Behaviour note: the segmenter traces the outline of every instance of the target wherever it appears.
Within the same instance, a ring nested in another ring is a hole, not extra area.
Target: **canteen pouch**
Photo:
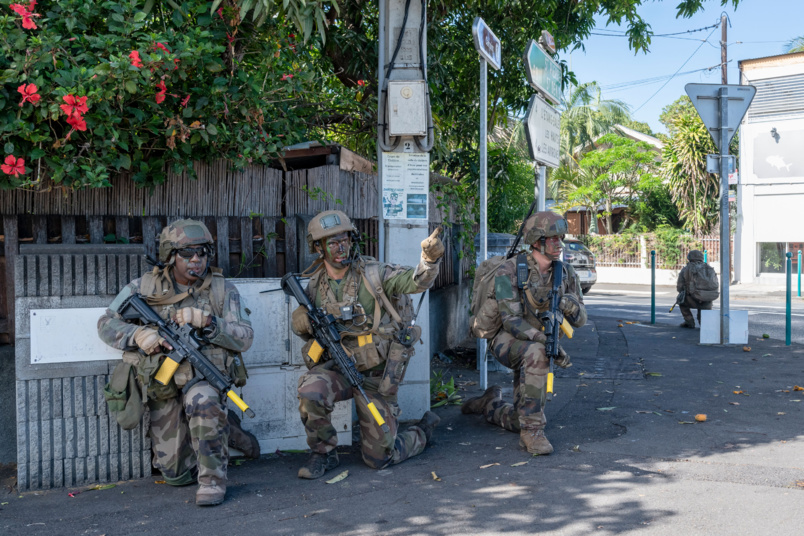
[[[140,422],[145,409],[141,396],[140,388],[132,365],[124,361],[116,365],[109,382],[105,385],[103,392],[110,412],[114,413],[116,420],[122,429],[129,430],[136,428]]]

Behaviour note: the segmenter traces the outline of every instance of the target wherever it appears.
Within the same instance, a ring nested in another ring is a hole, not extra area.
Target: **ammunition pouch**
[[[227,369],[229,377],[232,379],[236,387],[241,387],[245,386],[248,378],[248,372],[241,354],[237,353],[235,354],[229,354],[227,361]]]
[[[383,374],[378,387],[378,393],[384,397],[394,397],[398,394],[399,386],[404,379],[407,367],[414,352],[413,348],[402,344],[395,340],[391,342]]]
[[[114,413],[117,421],[121,428],[129,430],[136,428],[140,423],[144,410],[140,387],[137,381],[137,377],[132,364],[124,361],[116,365],[109,382],[105,385],[103,392],[110,412]]]

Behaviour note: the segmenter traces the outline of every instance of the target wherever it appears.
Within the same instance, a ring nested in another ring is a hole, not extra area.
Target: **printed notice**
[[[427,221],[428,217],[429,161],[429,153],[408,153],[386,152],[383,155],[383,206],[385,219],[419,219]]]

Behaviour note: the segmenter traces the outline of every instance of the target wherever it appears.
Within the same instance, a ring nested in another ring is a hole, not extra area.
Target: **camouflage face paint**
[[[337,269],[342,268],[349,264],[349,253],[351,249],[351,240],[348,233],[344,232],[328,238],[324,242],[325,249],[324,254],[324,260],[333,267]]]

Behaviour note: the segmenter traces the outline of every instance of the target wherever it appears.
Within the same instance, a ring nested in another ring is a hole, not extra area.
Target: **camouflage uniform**
[[[246,351],[252,343],[253,333],[248,314],[236,288],[218,273],[209,272],[190,287],[179,285],[171,275],[172,261],[164,269],[156,268],[149,274],[128,284],[119,294],[98,322],[99,337],[108,345],[124,351],[123,359],[138,367],[140,383],[145,384],[147,404],[150,414],[150,435],[152,442],[154,466],[161,471],[167,483],[173,485],[185,485],[194,482],[197,476],[199,483],[214,481],[225,484],[228,459],[228,438],[227,407],[220,394],[204,380],[192,384],[184,393],[181,389],[193,379],[194,371],[188,362],[183,362],[168,385],[162,386],[151,380],[159,365],[159,355],[145,357],[138,350],[134,337],[139,325],[122,320],[116,309],[130,294],[143,292],[143,281],[152,291],[149,296],[163,299],[193,291],[177,302],[170,304],[150,303],[163,319],[173,318],[179,308],[194,307],[213,315],[214,322],[203,332],[209,344],[200,349],[202,353],[221,370],[230,374],[235,354]],[[213,294],[222,289],[222,311],[215,311],[220,305]],[[160,259],[164,260],[164,252],[160,252]]]
[[[546,339],[537,315],[549,307],[548,294],[552,289],[553,271],[542,274],[532,256],[527,255],[529,273],[525,288],[521,291],[517,288],[516,258],[504,263],[497,270],[495,280],[495,292],[503,325],[501,330],[490,343],[490,349],[497,361],[514,371],[514,404],[497,401],[483,409],[488,422],[502,427],[510,431],[519,432],[521,428],[543,429],[546,423],[543,408],[546,395],[545,388],[549,364],[544,345]],[[574,296],[581,306],[576,316],[566,318],[573,327],[584,326],[587,319],[579,283],[573,268],[565,263],[561,294]]]
[[[426,445],[425,432],[416,426],[411,426],[399,433],[397,419],[400,413],[396,396],[382,396],[377,389],[385,367],[390,341],[396,334],[396,329],[389,329],[376,338],[373,351],[359,347],[356,336],[346,335],[342,341],[345,348],[355,358],[357,368],[365,377],[364,388],[369,398],[375,405],[390,428],[390,434],[385,434],[373,419],[362,396],[358,395],[332,361],[314,364],[305,356],[309,370],[299,380],[298,391],[301,417],[307,434],[307,443],[313,452],[325,454],[337,447],[337,433],[331,422],[330,416],[336,402],[354,398],[360,424],[362,458],[368,466],[378,469],[401,462],[422,452]],[[357,286],[356,301],[365,312],[366,326],[359,329],[365,330],[371,327],[375,311],[375,301],[360,274],[362,259],[352,265],[344,278],[339,281],[332,280],[322,268],[314,275],[305,291],[316,306],[334,311],[332,304],[344,302],[345,291],[349,285]],[[437,276],[439,263],[428,263],[422,260],[416,268],[381,264],[382,285],[386,295],[419,293],[428,290]],[[390,324],[387,313],[382,312],[383,324]],[[346,329],[354,329],[351,322],[344,322]],[[310,336],[304,333],[296,334],[309,341]]]
[[[679,304],[680,311],[684,320],[684,326],[689,327],[695,327],[695,318],[690,309],[697,309],[697,315],[698,325],[700,325],[701,319],[701,310],[711,310],[713,307],[713,301],[699,301],[686,292],[684,303]],[[688,289],[689,279],[691,276],[692,268],[695,263],[703,263],[704,259],[703,253],[698,250],[691,250],[688,255],[688,264],[680,271],[677,281],[677,292]]]
[[[390,353],[395,352],[397,332],[404,327],[386,309],[369,289],[366,284],[381,285],[386,297],[423,292],[431,287],[438,273],[443,246],[440,251],[433,260],[427,257],[423,249],[421,262],[415,268],[379,263],[368,257],[358,257],[352,260],[342,279],[333,280],[322,263],[315,270],[305,291],[316,308],[322,308],[338,320],[344,350],[354,360],[356,367],[364,376],[364,389],[391,430],[387,435],[373,418],[363,397],[353,388],[331,360],[315,363],[308,356],[308,350],[314,342],[309,333],[298,328],[296,318],[306,316],[306,309],[300,306],[294,313],[293,331],[307,342],[302,351],[308,370],[299,380],[298,389],[300,415],[306,431],[308,444],[313,454],[332,456],[337,445],[337,433],[330,420],[336,402],[354,398],[360,426],[362,458],[368,466],[377,469],[401,462],[422,452],[433,430],[419,423],[399,432],[397,419],[400,413],[397,401],[397,382],[389,394],[380,387]],[[308,242],[311,252],[316,252],[315,241],[354,229],[348,217],[340,211],[326,211],[315,217],[309,227]],[[350,320],[341,315],[343,305],[355,313]],[[321,226],[328,218],[335,222],[334,226]],[[373,338],[366,343],[367,333]]]
[[[490,351],[500,363],[514,371],[514,404],[506,403],[499,396],[499,387],[494,387],[487,391],[487,395],[467,401],[462,409],[464,413],[478,412],[483,414],[488,422],[514,432],[531,431],[543,431],[546,423],[543,408],[546,397],[546,385],[549,363],[545,349],[546,338],[537,314],[547,310],[550,305],[548,297],[553,285],[552,267],[543,274],[532,254],[525,256],[529,275],[520,290],[517,279],[517,256],[501,264],[495,273],[494,292],[503,326],[490,342]],[[545,212],[537,212],[524,223],[523,232],[525,242],[534,246],[541,241],[541,253],[545,254],[543,238],[548,237],[561,237],[566,231],[566,222],[556,214]],[[576,328],[585,325],[587,318],[579,282],[574,270],[569,264],[563,264],[564,271],[561,288],[562,300],[572,300],[577,306],[577,311],[571,316],[566,314],[564,319]]]

